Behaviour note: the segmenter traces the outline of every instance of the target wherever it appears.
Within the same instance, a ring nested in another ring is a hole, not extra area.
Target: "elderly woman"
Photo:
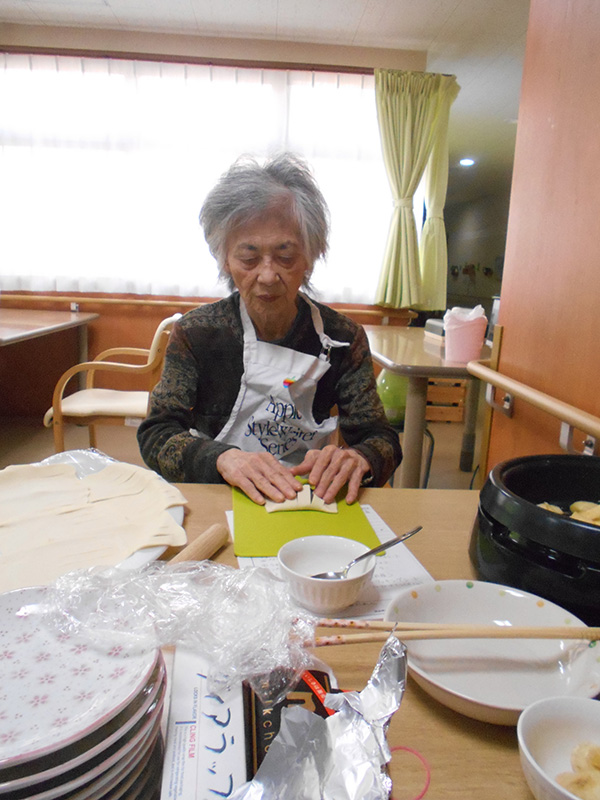
[[[319,497],[328,503],[347,484],[346,502],[355,502],[361,485],[383,485],[400,463],[401,453],[397,435],[388,423],[376,390],[372,362],[364,330],[350,319],[308,298],[300,289],[308,285],[315,262],[327,252],[328,210],[308,167],[292,155],[282,155],[262,166],[251,160],[239,160],[223,176],[206,198],[199,217],[209,247],[233,293],[226,298],[188,312],[173,329],[161,379],[152,394],[148,416],[137,431],[143,460],[168,480],[181,482],[226,483],[238,487],[257,503],[293,499],[302,486],[297,476],[305,476]],[[345,447],[330,443],[338,424]],[[340,416],[330,416],[335,405]]]

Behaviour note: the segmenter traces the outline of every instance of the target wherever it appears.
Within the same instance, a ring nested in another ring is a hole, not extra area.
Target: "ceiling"
[[[508,191],[511,178],[521,78],[530,0],[0,0],[0,24],[71,27],[220,37],[425,51],[427,55],[427,71],[456,75],[461,90],[453,106],[450,123],[450,166],[448,205]],[[466,169],[457,165],[463,155],[476,159],[476,166]]]

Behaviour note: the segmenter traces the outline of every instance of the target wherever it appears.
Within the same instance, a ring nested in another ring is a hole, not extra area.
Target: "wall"
[[[502,373],[594,415],[600,417],[600,377],[598,349],[598,299],[600,295],[600,237],[598,233],[598,208],[600,204],[600,67],[600,4],[595,0],[532,0],[522,87],[499,321],[504,329],[499,367]],[[508,458],[529,454],[562,452],[558,440],[560,422],[517,400],[513,420],[494,412],[487,466]]]
[[[89,30],[78,28],[0,24],[0,48],[11,51],[42,52],[55,51],[94,55],[119,54],[125,57],[133,56],[187,60],[198,59],[214,63],[233,61],[254,64],[276,63],[281,67],[294,64],[311,65],[325,65],[337,67],[400,69],[422,71],[426,68],[427,55],[425,51],[324,45],[254,39],[190,36],[114,30]]]
[[[52,292],[40,295],[3,292],[2,307],[68,311],[72,302],[77,302],[80,311],[98,313],[99,317],[88,325],[88,347],[90,360],[106,349],[114,347],[131,347],[148,348],[159,321],[177,312],[183,313],[204,302],[212,302],[215,298],[161,298],[154,296],[79,295],[63,296]],[[61,374],[78,361],[77,330],[69,330],[44,337],[0,348],[0,417],[30,417],[41,421],[46,410],[51,406],[54,387]],[[330,305],[361,324],[385,324],[406,326],[416,314],[407,310],[396,310],[358,304],[331,303]],[[96,386],[129,389],[150,389],[146,376],[126,377],[112,374],[97,375]],[[77,382],[74,378],[68,390],[77,388]]]
[[[493,196],[487,196],[474,201],[445,208],[445,217],[448,245],[448,272],[447,285],[448,305],[474,306],[481,302],[489,316],[493,297],[500,294],[505,250],[510,192],[505,191]]]

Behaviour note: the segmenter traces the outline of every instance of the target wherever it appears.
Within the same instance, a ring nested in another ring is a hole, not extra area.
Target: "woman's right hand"
[[[290,471],[271,455],[267,453],[252,453],[233,448],[222,453],[217,459],[216,466],[218,471],[226,482],[241,489],[251,500],[258,504],[263,505],[267,499],[282,503],[285,499],[293,499],[302,488],[302,484],[292,475]]]

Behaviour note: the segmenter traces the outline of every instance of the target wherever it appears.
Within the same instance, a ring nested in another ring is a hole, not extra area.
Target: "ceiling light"
[[[474,165],[475,163],[474,159],[470,158],[464,158],[459,161],[461,166],[465,167],[469,167]]]

